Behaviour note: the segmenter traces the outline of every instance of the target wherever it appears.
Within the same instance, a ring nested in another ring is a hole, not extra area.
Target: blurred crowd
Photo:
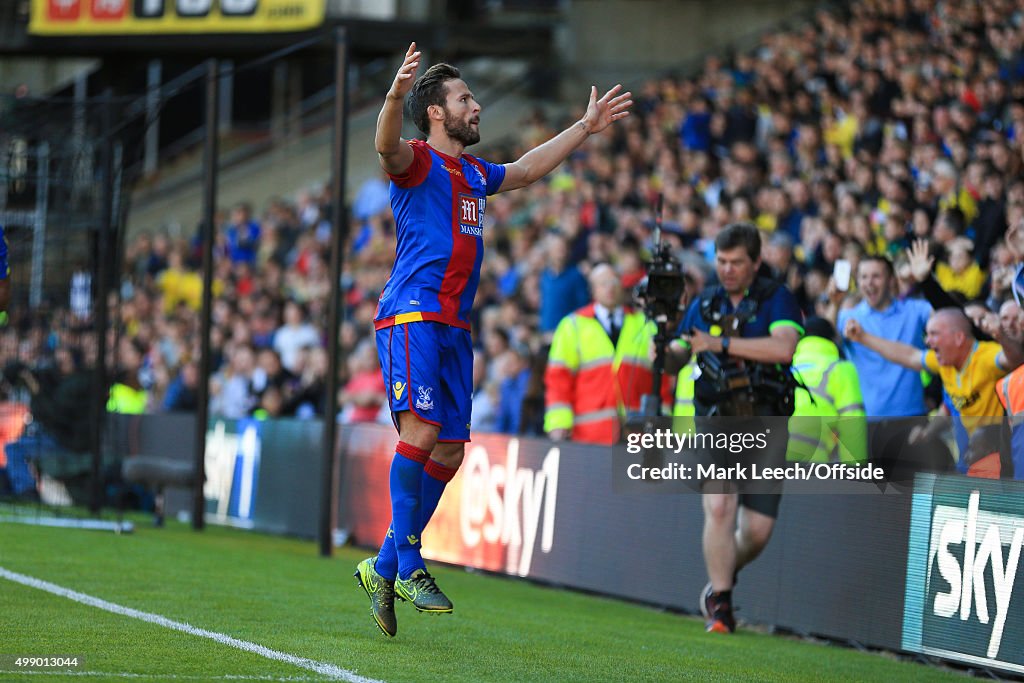
[[[641,281],[651,246],[656,198],[664,196],[664,233],[699,288],[713,280],[714,236],[734,220],[753,222],[764,234],[764,262],[794,291],[805,313],[831,319],[860,300],[855,281],[839,283],[832,276],[837,261],[849,261],[853,274],[864,255],[885,255],[895,262],[900,297],[916,296],[908,250],[915,237],[929,240],[936,281],[962,303],[974,305],[973,319],[994,338],[1000,332],[1021,338],[1020,308],[1008,303],[1017,255],[1006,242],[1007,227],[1024,223],[1024,1],[862,0],[837,14],[821,11],[796,30],[766,34],[752,51],[707,57],[695,74],[657,78],[634,87],[634,115],[603,135],[593,137],[550,177],[526,189],[490,198],[484,233],[487,246],[475,308],[474,430],[535,434],[542,430],[544,348],[562,317],[591,300],[585,275],[598,263],[611,263],[628,290]],[[331,285],[327,273],[331,196],[321,190],[267,200],[258,213],[244,203],[222,214],[216,229],[211,414],[310,417],[323,413],[326,364],[325,310]],[[199,244],[158,232],[138,234],[127,246],[110,341],[117,382],[142,397],[146,411],[194,410],[198,372]],[[396,244],[385,176],[367,179],[352,202],[343,278],[341,419],[390,422],[372,336],[376,300],[389,274]],[[90,312],[66,310],[29,320],[0,334],[0,361],[52,366],[59,351],[69,371],[95,357],[95,343],[79,331]],[[511,161],[579,117],[583,111],[537,109],[505,144],[473,151],[494,162]],[[484,108],[484,141],[505,132],[488,130]]]

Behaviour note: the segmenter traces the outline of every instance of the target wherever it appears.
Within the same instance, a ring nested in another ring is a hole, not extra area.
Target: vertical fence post
[[[33,216],[33,236],[29,296],[29,304],[32,309],[38,308],[42,303],[42,292],[44,284],[48,204],[49,196],[49,184],[50,164],[49,143],[41,142],[37,150],[37,177],[35,210]]]
[[[102,470],[104,435],[107,423],[107,406],[109,385],[107,369],[107,330],[109,321],[107,296],[109,291],[111,226],[113,220],[114,184],[113,100],[111,90],[107,88],[102,99],[102,129],[101,168],[102,178],[100,223],[95,251],[97,264],[95,290],[95,319],[97,339],[97,356],[92,411],[92,485],[90,511],[96,514],[101,510],[103,497]]]
[[[339,27],[335,33],[335,98],[333,123],[334,137],[331,156],[331,217],[332,229],[329,271],[332,284],[328,307],[328,367],[323,428],[323,447],[321,477],[321,505],[318,532],[320,556],[330,557],[333,550],[333,533],[337,508],[335,483],[338,479],[336,467],[338,369],[340,364],[338,343],[342,304],[341,278],[344,250],[348,233],[348,217],[345,208],[345,177],[347,149],[347,36],[345,27]]]
[[[202,276],[203,282],[200,321],[200,356],[195,429],[193,512],[192,525],[195,530],[202,530],[205,525],[205,499],[204,494],[206,437],[209,409],[209,380],[211,371],[210,344],[213,272],[213,245],[215,237],[215,218],[217,197],[218,143],[219,123],[218,119],[220,83],[218,61],[210,58],[207,62],[205,105],[205,133],[203,157],[203,215],[200,227],[200,239],[202,250]]]

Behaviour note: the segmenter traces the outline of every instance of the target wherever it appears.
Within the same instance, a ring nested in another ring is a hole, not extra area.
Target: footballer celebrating
[[[375,142],[381,165],[391,179],[390,196],[397,232],[396,260],[380,298],[375,319],[378,354],[399,439],[390,472],[392,521],[378,554],[359,563],[354,576],[369,596],[373,618],[383,633],[394,637],[398,628],[393,603],[396,596],[423,613],[451,613],[454,607],[427,571],[421,555],[421,537],[445,489],[463,460],[465,443],[470,440],[472,374],[472,351],[469,317],[478,284],[482,255],[486,196],[524,187],[546,176],[589,137],[628,115],[632,96],[617,85],[600,97],[593,86],[585,116],[562,132],[510,164],[493,164],[465,153],[466,148],[478,142],[481,107],[455,67],[437,63],[415,79],[422,55],[412,42],[397,73],[378,118]],[[406,140],[401,137],[405,101],[413,121],[426,140]]]

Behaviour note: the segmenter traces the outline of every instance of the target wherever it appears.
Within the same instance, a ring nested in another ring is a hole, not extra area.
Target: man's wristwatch
[[[724,336],[720,338],[721,340],[722,354],[727,356],[729,355],[730,337]]]

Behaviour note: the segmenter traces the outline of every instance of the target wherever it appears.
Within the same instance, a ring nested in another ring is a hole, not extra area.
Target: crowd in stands
[[[487,246],[474,313],[476,362],[473,429],[539,434],[542,428],[544,347],[561,318],[590,300],[585,274],[598,263],[612,263],[628,289],[640,282],[651,243],[656,197],[664,196],[664,232],[699,288],[713,279],[714,237],[731,221],[751,221],[763,232],[765,261],[796,295],[805,313],[832,319],[861,300],[855,282],[844,292],[831,277],[837,259],[856,265],[865,256],[886,256],[894,261],[901,298],[918,296],[908,251],[915,238],[928,239],[936,281],[960,303],[973,305],[972,319],[990,336],[1021,340],[1021,312],[1009,295],[1018,258],[1006,240],[1007,226],[1024,225],[1024,4],[1016,0],[860,0],[839,15],[822,11],[796,30],[768,34],[748,53],[708,56],[696,73],[658,78],[634,86],[635,114],[605,135],[593,137],[550,177],[524,190],[490,198],[484,233]],[[267,201],[258,214],[243,203],[221,216],[216,230],[211,413],[232,417],[251,415],[308,417],[322,413],[327,364],[325,323],[330,282],[327,273],[330,196],[316,191]],[[193,410],[198,372],[199,245],[158,232],[138,235],[127,246],[116,324],[118,381],[145,391],[147,411]],[[372,338],[375,304],[393,262],[395,239],[385,176],[368,179],[354,198],[342,285],[346,312],[341,331],[343,419],[389,421]],[[0,333],[0,358],[38,364],[72,341],[70,313]],[[478,154],[496,162],[511,160],[556,132],[582,112],[536,110],[504,147],[482,148]],[[90,357],[89,344],[73,351],[78,361]],[[503,132],[488,130],[484,109],[484,141]]]

